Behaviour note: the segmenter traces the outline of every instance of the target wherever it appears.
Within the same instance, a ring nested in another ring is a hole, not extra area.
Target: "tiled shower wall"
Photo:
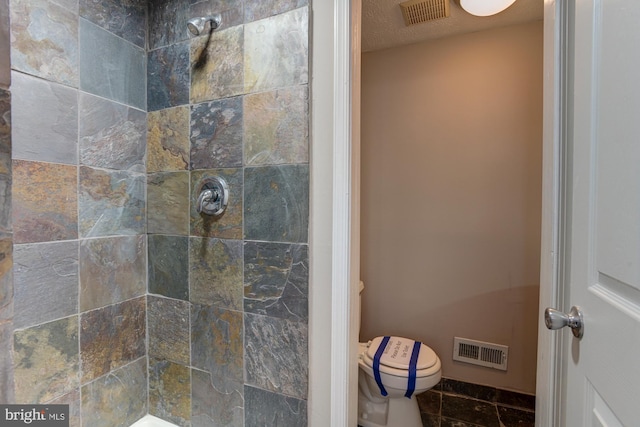
[[[3,357],[0,401],[27,403],[70,403],[73,426],[126,426],[148,412],[182,425],[261,425],[274,419],[286,426],[306,425],[307,372],[308,202],[308,9],[307,1],[152,1],[148,3],[79,0],[11,0],[13,160],[1,170],[3,183],[13,180],[13,291],[11,287],[11,220],[2,222],[2,285],[0,295],[0,345]],[[199,179],[217,173],[229,181],[231,198],[228,210],[218,221],[199,216],[193,208]],[[188,17],[222,11],[223,27],[210,35],[188,39],[185,23]],[[2,154],[8,152],[8,127],[3,125]]]
[[[306,425],[308,321],[308,239],[308,8],[305,1],[266,1],[262,0],[197,2],[166,0],[150,2],[148,73],[148,217],[149,269],[148,321],[149,327],[149,413],[182,425],[205,426]],[[217,175],[224,177],[230,186],[230,201],[226,213],[219,219],[198,215],[194,205],[202,178]],[[185,23],[188,18],[221,12],[223,25],[211,34],[190,39]]]
[[[13,298],[12,387],[10,403],[68,403],[71,411],[71,425],[100,426],[126,425],[147,414],[146,300],[147,284],[146,188],[146,5],[133,3],[125,10],[114,5],[112,10],[103,10],[107,2],[78,1],[10,0],[11,35],[12,147]]]
[[[13,388],[11,363],[12,333],[12,319],[13,309],[12,304],[13,282],[11,269],[13,238],[11,224],[11,132],[10,123],[11,97],[9,89],[10,83],[9,21],[9,0],[0,0],[0,402],[13,400]]]

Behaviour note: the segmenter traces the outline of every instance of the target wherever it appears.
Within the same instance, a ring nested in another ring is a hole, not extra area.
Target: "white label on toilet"
[[[383,354],[384,354],[383,358],[389,358],[396,363],[402,363],[406,361],[407,366],[411,355],[410,351],[412,347],[404,340],[397,338],[393,338],[395,339],[390,340]]]
[[[411,357],[414,341],[405,338],[397,337],[391,337],[386,347],[380,360],[381,364],[402,369],[408,369]]]

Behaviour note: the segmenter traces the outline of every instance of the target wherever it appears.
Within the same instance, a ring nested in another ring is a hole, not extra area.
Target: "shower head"
[[[207,22],[210,26],[210,30],[214,30],[220,26],[221,22],[221,15],[219,14],[203,17],[198,17],[188,20],[187,25],[190,32],[195,36],[201,35],[205,29]]]

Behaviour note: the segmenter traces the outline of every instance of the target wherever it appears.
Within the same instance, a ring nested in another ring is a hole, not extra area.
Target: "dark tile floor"
[[[434,388],[417,396],[424,427],[533,427],[535,419],[535,396],[443,378],[441,382]]]

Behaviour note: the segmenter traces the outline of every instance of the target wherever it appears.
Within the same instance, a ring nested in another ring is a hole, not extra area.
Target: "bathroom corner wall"
[[[11,223],[11,122],[10,118],[11,108],[10,77],[9,26],[9,0],[0,0],[0,402],[13,401],[13,375],[11,355],[13,326],[13,277],[12,273],[13,251],[13,237]]]
[[[149,344],[149,413],[182,426],[259,426],[278,420],[278,425],[305,426],[307,421],[308,357],[308,258],[309,119],[308,66],[309,15],[307,0],[279,1],[186,2],[165,0],[149,2],[148,103],[148,178],[149,287],[148,304]],[[221,174],[231,187],[228,210],[218,219],[198,214],[194,208],[202,178]],[[210,34],[190,38],[185,23],[190,17],[222,13],[222,26]]]
[[[261,425],[274,418],[289,426],[305,425],[308,381],[308,61],[309,14],[307,0],[281,1],[193,2],[165,1],[145,2],[11,0],[11,53],[13,71],[0,75],[12,78],[15,103],[10,108],[6,92],[1,92],[0,154],[5,154],[0,180],[7,189],[13,180],[13,206],[7,202],[12,192],[4,192],[0,273],[0,401],[11,403],[69,403],[72,426],[128,425],[148,412],[182,425]],[[199,180],[210,174],[224,175],[231,187],[231,204],[223,217],[216,221],[197,215],[193,205]],[[185,31],[187,18],[222,11],[224,23],[207,42],[207,36],[190,39]],[[14,127],[9,132],[9,107]],[[151,30],[147,41],[147,15]]]
[[[361,272],[364,284],[361,340],[390,333],[420,339],[435,350],[443,362],[443,377],[534,394],[535,390],[540,244],[542,123],[542,22],[534,22],[364,54],[362,70],[362,253]],[[452,361],[453,336],[509,345],[509,359],[507,372]]]
[[[147,256],[146,233],[146,89],[146,4],[133,2],[69,0],[11,0],[12,121],[13,237],[13,336],[10,343],[12,362],[9,369],[14,381],[14,387],[0,386],[9,392],[0,401],[14,403],[69,403],[72,426],[99,426],[128,425],[147,413],[146,309]],[[0,331],[0,343],[5,349],[4,332]]]

